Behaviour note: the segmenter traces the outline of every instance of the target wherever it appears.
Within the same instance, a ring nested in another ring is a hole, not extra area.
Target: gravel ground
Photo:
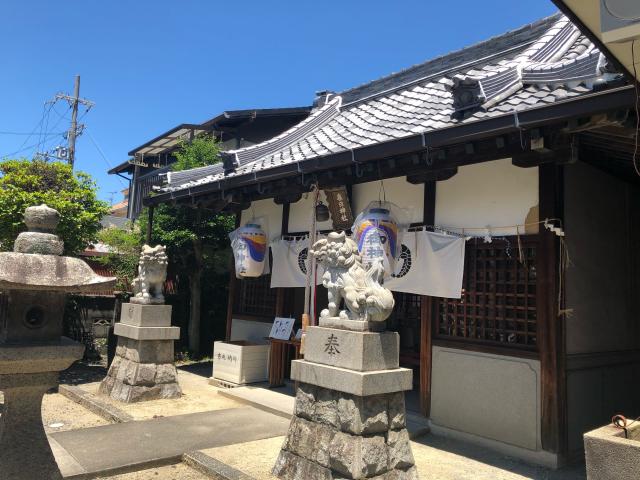
[[[241,407],[241,403],[218,394],[219,389],[208,384],[208,378],[201,374],[192,373],[184,369],[178,369],[178,380],[184,395],[178,399],[166,399],[127,404],[116,401],[107,396],[98,393],[99,382],[86,383],[78,386],[96,397],[100,401],[111,404],[129,414],[136,420],[145,420],[154,418]]]
[[[51,393],[45,395],[43,399],[42,410],[42,417],[46,433],[50,433],[106,425],[110,423],[99,416],[61,395],[57,393]],[[2,414],[4,398],[0,391],[0,414]]]
[[[418,442],[412,442],[412,449],[421,480],[585,480],[584,467],[578,466],[556,471],[525,464],[514,459],[508,458],[479,447],[462,443],[431,435],[427,435]],[[204,453],[253,477],[257,480],[277,480],[270,473],[285,437],[276,437],[268,439],[203,450]]]
[[[275,480],[278,478],[270,474],[271,470],[276,460],[285,437],[280,436],[267,439],[226,446],[203,450],[204,453],[258,480]]]
[[[42,414],[45,431],[49,433],[107,425],[111,423],[76,403],[59,394],[46,394],[43,399]]]
[[[156,468],[130,473],[107,477],[99,477],[99,479],[120,480],[202,480],[206,478],[210,478],[183,464],[174,465]]]

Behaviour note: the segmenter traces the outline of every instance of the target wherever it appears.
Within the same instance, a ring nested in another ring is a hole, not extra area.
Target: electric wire
[[[0,131],[0,135],[6,135],[23,136],[27,135],[25,136],[33,135],[33,132],[25,132],[5,131]],[[47,133],[43,135],[49,136],[63,135],[65,132],[54,132],[52,133]]]
[[[88,137],[98,152],[109,169],[113,168],[113,165],[108,159],[89,130],[85,129],[86,132]],[[122,178],[118,177],[117,176],[118,181],[124,186],[127,186]]]
[[[56,106],[52,103],[51,106],[47,112],[46,117],[44,124],[44,131],[42,127],[41,128],[39,138],[39,145],[38,145],[36,153],[41,150],[41,145],[44,146],[44,142],[46,137],[43,134],[48,132],[49,130],[48,129],[50,117],[50,113],[52,109]]]
[[[35,133],[37,129],[41,126],[44,121],[46,105],[46,102],[43,106],[43,113],[39,121],[33,129],[30,135],[27,136],[16,152],[6,155],[5,157],[14,155],[17,153],[19,153],[24,146]]]

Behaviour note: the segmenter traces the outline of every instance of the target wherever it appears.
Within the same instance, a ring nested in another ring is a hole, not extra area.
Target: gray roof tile
[[[251,173],[290,163],[301,162],[321,156],[469,122],[550,103],[566,98],[589,93],[593,82],[600,74],[597,49],[564,16],[555,15],[531,25],[355,88],[343,92],[315,110],[306,120],[275,138],[261,144],[231,152],[239,161],[235,171],[225,173],[220,165],[169,174],[165,191],[178,190],[246,173]],[[481,83],[485,97],[483,107],[453,112],[454,74]]]

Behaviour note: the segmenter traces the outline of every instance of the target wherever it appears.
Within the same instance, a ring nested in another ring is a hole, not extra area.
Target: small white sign
[[[283,340],[288,340],[290,339],[295,319],[289,318],[276,317],[272,326],[271,331],[269,337],[271,338]]]

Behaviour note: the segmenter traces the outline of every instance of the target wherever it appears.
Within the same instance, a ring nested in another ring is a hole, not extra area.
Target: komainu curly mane
[[[160,304],[164,303],[163,286],[166,279],[166,275],[168,260],[165,247],[161,245],[154,247],[148,245],[144,245],[140,257],[139,264],[138,275],[133,282],[133,288],[134,296],[130,301],[134,303],[147,303]]]
[[[333,232],[325,239],[317,241],[312,248],[312,253],[319,263],[324,266],[323,285],[328,289],[329,307],[321,312],[320,317],[338,317],[351,320],[376,321],[383,321],[387,319],[393,309],[394,301],[392,293],[380,284],[384,273],[382,262],[377,262],[367,270],[363,269],[361,257],[356,244],[352,239],[346,237],[345,232],[339,233]],[[346,310],[340,310],[341,303],[344,298]]]

